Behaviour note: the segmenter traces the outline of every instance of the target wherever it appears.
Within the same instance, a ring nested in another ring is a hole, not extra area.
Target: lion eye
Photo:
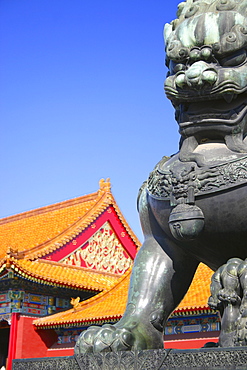
[[[177,72],[185,70],[185,65],[183,64],[177,64],[174,68],[174,72],[177,73]]]
[[[169,69],[172,74],[176,74],[178,72],[185,70],[185,68],[186,68],[184,64],[180,63],[175,63],[174,61],[170,61],[169,68]]]
[[[246,50],[242,50],[244,49],[241,50],[234,54],[220,60],[220,64],[224,67],[239,66],[245,62],[246,58]]]

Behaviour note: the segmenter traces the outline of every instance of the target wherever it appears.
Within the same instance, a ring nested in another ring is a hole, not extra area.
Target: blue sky
[[[136,197],[140,186],[163,155],[169,155],[177,151],[179,136],[172,106],[164,94],[163,85],[167,71],[164,62],[163,25],[175,18],[178,1],[122,0],[0,0],[0,47],[1,53],[0,76],[0,90],[1,154],[0,169],[2,177],[0,197],[0,218],[97,191],[99,179],[110,177],[114,196],[124,215],[137,236],[142,239],[136,207]]]

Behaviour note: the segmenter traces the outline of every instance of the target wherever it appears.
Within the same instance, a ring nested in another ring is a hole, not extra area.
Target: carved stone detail
[[[246,369],[247,357],[247,347],[224,349],[215,348],[191,350],[166,350],[162,349],[158,350],[132,351],[113,353],[115,352],[91,354],[85,354],[74,357],[68,357],[20,360],[14,360],[13,365],[13,370],[72,370],[80,370],[84,369],[91,370],[151,370],[155,369],[166,370],[172,370],[179,369],[188,370],[193,368],[198,370],[213,369],[228,369],[235,370]]]
[[[18,360],[14,360],[13,363],[13,367],[12,365],[13,370],[67,370],[80,370],[80,368],[74,357],[60,357],[58,358],[46,358],[34,359]]]

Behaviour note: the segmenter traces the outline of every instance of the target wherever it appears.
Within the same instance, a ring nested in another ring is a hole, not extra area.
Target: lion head
[[[206,136],[228,137],[241,132],[241,140],[243,141],[246,135],[247,92],[247,0],[188,0],[178,5],[178,18],[165,26],[164,32],[166,45],[166,63],[169,70],[165,83],[165,91],[167,96],[172,102],[176,110],[176,116],[180,129],[181,136],[185,138],[192,135],[196,136],[199,141]],[[240,142],[233,150],[247,151]]]

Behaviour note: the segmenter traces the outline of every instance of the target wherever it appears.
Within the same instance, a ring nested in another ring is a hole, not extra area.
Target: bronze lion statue
[[[212,294],[208,303],[221,311],[223,329],[219,345],[224,346],[246,344],[247,298],[247,274],[245,270],[247,253],[247,136],[247,0],[188,0],[178,5],[177,19],[165,25],[166,63],[169,71],[165,83],[165,94],[175,108],[175,116],[181,136],[179,152],[171,157],[163,157],[154,169],[140,190],[138,202],[141,223],[145,240],[135,260],[129,290],[126,310],[121,320],[114,325],[105,325],[101,328],[92,327],[82,333],[75,347],[75,353],[139,349],[163,348],[163,331],[167,318],[180,302],[189,288],[198,264],[203,262],[216,272],[212,281]]]

